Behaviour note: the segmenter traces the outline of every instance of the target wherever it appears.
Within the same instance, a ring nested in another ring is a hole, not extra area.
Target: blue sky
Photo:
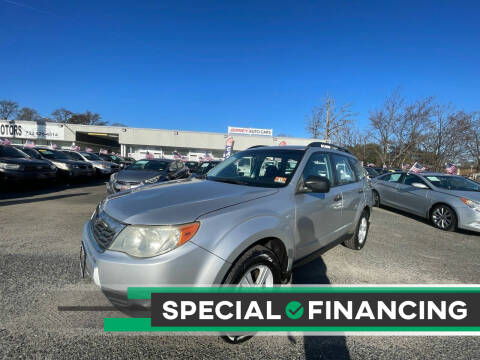
[[[11,99],[38,110],[42,115],[48,115],[58,106],[80,112],[88,109],[100,113],[106,121],[125,123],[130,126],[225,132],[228,125],[264,128],[273,128],[275,133],[285,133],[295,136],[307,136],[304,127],[305,117],[327,92],[340,102],[350,102],[357,113],[359,128],[368,126],[368,111],[377,106],[398,86],[407,97],[433,96],[469,111],[480,110],[480,47],[479,2],[445,1],[184,1],[100,1],[0,0],[0,49],[2,69],[0,99]]]

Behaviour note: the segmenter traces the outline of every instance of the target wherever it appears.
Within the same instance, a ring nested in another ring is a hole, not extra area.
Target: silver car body
[[[431,211],[436,205],[445,204],[452,208],[455,212],[458,222],[457,226],[462,229],[480,232],[480,212],[468,207],[461,199],[461,197],[475,201],[480,202],[480,192],[450,190],[438,187],[428,180],[428,177],[441,176],[457,176],[430,172],[414,174],[399,172],[388,173],[371,180],[373,188],[379,193],[381,204],[395,208],[426,218],[430,218]],[[407,174],[411,177],[416,176],[419,180],[427,185],[428,189],[419,188],[409,184],[405,184],[405,179]]]
[[[119,170],[120,166],[119,165],[115,163],[102,160],[90,160],[84,155],[89,153],[83,153],[85,152],[75,151],[68,151],[68,153],[75,154],[84,161],[87,162],[91,163],[98,173],[103,174],[110,174]]]
[[[147,286],[167,284],[220,284],[235,261],[245,250],[262,240],[269,239],[279,240],[285,249],[285,272],[291,271],[293,264],[344,239],[353,235],[362,212],[371,208],[371,189],[365,177],[344,185],[331,186],[329,193],[297,193],[297,188],[306,163],[314,153],[334,154],[357,161],[352,155],[337,150],[314,147],[282,147],[273,149],[295,149],[305,151],[289,184],[280,188],[257,187],[190,178],[141,187],[109,196],[100,204],[98,210],[86,224],[83,233],[83,243],[86,253],[86,268],[96,284],[106,290],[124,294],[129,286]],[[138,259],[123,253],[102,248],[94,233],[108,228],[113,239],[126,226],[134,224],[141,225],[169,225],[190,223],[194,221],[200,222],[200,226],[194,237],[183,245],[167,253],[155,257]]]

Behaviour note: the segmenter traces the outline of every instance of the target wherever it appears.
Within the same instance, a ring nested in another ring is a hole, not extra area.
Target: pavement
[[[14,193],[4,190],[0,197],[0,358],[87,358],[104,359],[108,358],[263,359],[424,359],[476,359],[480,353],[480,337],[400,336],[336,336],[257,336],[242,344],[232,346],[216,336],[189,336],[134,333],[136,334],[103,333],[103,317],[129,316],[115,309],[100,291],[88,281],[80,279],[78,260],[82,227],[105,194],[105,184],[93,183],[40,188],[34,191],[18,190]],[[335,247],[314,261],[295,270],[293,281],[298,284],[315,283],[350,284],[479,284],[480,235],[468,232],[445,232],[435,229],[422,219],[389,209],[374,208],[369,236],[363,251],[353,251],[341,246]],[[94,306],[96,311],[58,311],[61,306]]]

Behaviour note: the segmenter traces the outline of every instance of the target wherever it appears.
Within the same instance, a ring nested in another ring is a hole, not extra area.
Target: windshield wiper
[[[209,180],[221,182],[234,184],[241,185],[249,185],[249,183],[245,181],[238,180],[230,178],[223,178],[211,177],[207,177],[207,180]]]

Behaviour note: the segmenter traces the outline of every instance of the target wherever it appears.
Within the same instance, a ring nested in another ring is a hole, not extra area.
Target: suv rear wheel
[[[269,249],[261,245],[256,245],[244,253],[235,263],[227,275],[223,283],[230,285],[261,287],[262,286],[268,287],[281,283],[281,265],[276,255]],[[238,336],[232,335],[222,336],[227,343],[238,344],[250,339],[254,335],[244,335]]]
[[[363,248],[366,242],[367,237],[369,228],[369,212],[366,210],[364,210],[361,215],[356,228],[354,235],[342,244],[347,247],[354,250],[359,250]]]

